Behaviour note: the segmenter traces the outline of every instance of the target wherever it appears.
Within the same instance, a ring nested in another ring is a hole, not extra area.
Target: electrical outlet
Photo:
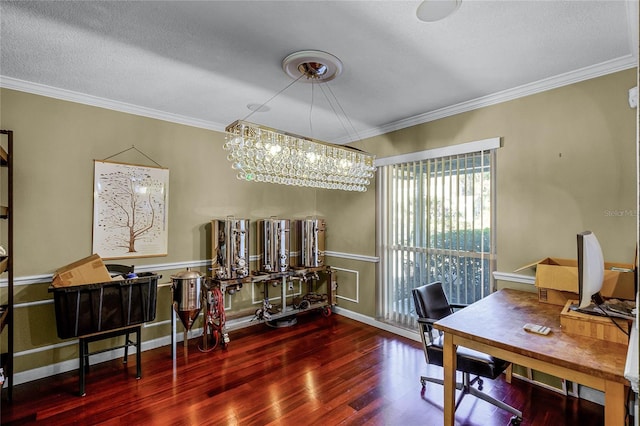
[[[635,109],[638,105],[638,86],[635,87],[629,90],[629,95],[628,99],[630,107]]]

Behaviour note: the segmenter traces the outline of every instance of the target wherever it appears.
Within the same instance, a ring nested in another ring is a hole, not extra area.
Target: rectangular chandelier
[[[237,178],[241,180],[309,187],[365,192],[375,171],[374,155],[349,147],[331,144],[273,129],[241,120],[237,120],[225,128],[227,135],[223,148],[230,153],[226,157],[232,164],[232,168],[238,172]]]

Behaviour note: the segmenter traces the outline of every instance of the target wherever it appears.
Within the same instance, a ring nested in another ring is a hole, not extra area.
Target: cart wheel
[[[329,317],[332,313],[331,308],[327,306],[322,309],[322,315],[326,317]]]
[[[511,417],[509,425],[517,426],[521,425],[523,419],[522,418],[517,416],[512,416],[514,417]]]
[[[221,335],[220,342],[222,349],[226,349],[228,348],[230,339],[229,338],[228,333],[224,333],[220,332],[222,333]]]

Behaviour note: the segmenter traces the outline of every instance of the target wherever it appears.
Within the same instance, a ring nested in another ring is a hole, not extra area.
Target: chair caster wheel
[[[480,378],[478,378],[478,390],[482,391],[483,389],[483,380]]]
[[[518,426],[520,425],[523,419],[521,417],[513,416],[510,420],[509,425]]]

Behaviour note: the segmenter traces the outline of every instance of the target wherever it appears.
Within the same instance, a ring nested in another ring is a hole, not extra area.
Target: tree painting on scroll
[[[94,160],[94,167],[93,252],[105,259],[163,256],[167,255],[168,235],[168,204],[169,170],[164,168],[150,167]]]

